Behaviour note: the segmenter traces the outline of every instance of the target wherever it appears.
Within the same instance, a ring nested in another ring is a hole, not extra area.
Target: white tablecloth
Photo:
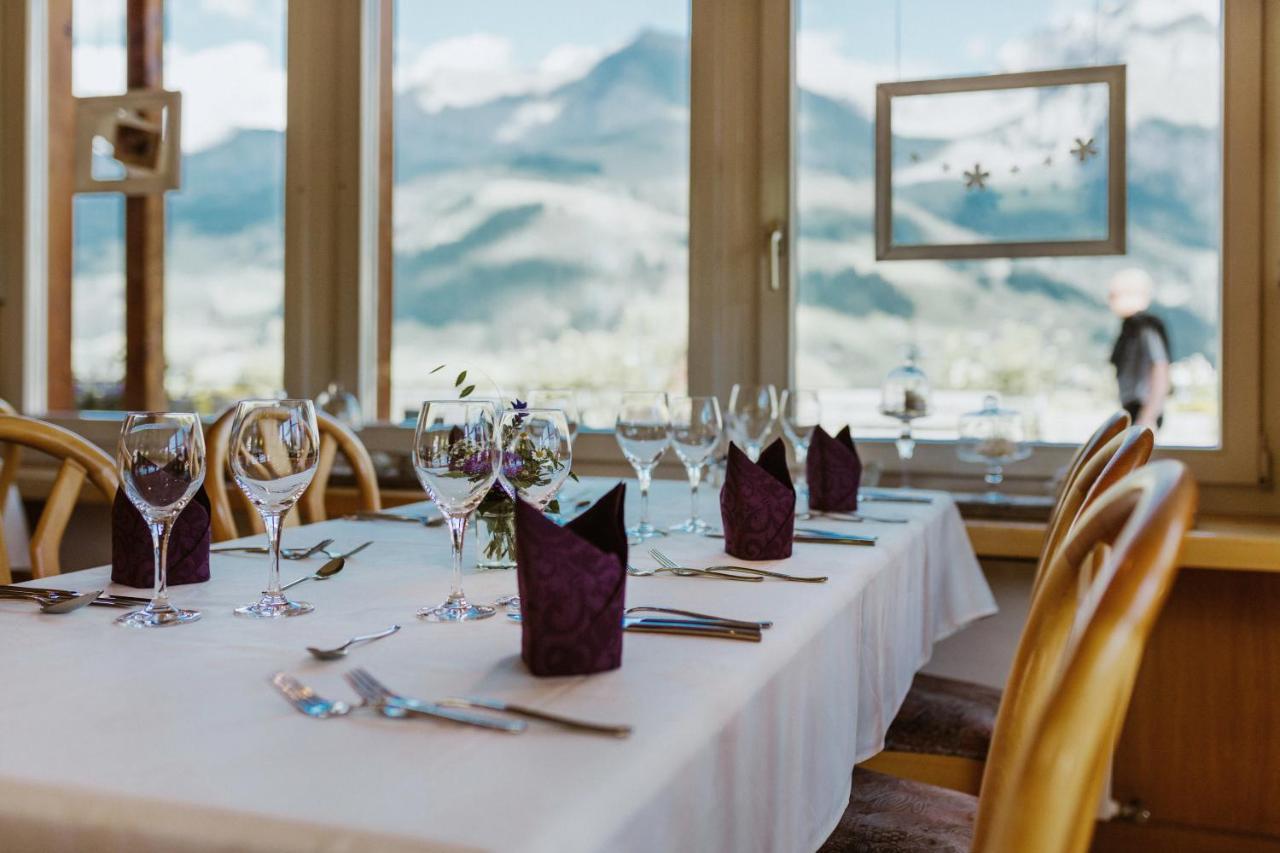
[[[285,531],[287,545],[333,536],[338,547],[377,540],[333,580],[304,583],[291,593],[318,606],[313,615],[267,623],[234,617],[232,608],[255,599],[265,574],[264,558],[214,555],[211,583],[173,588],[175,602],[204,612],[195,624],[160,630],[128,630],[111,625],[119,610],[91,607],[63,616],[40,615],[29,605],[0,602],[0,848],[7,850],[231,850],[806,851],[819,847],[846,806],[851,767],[881,749],[884,731],[935,641],[996,608],[952,501],[938,493],[931,505],[875,504],[876,513],[910,516],[909,525],[820,523],[880,535],[877,548],[800,543],[782,571],[830,575],[828,584],[746,583],[665,577],[629,578],[626,603],[673,606],[775,622],[760,644],[628,633],[621,670],[588,677],[534,679],[519,662],[520,628],[502,617],[464,625],[422,623],[413,612],[444,597],[448,583],[447,535],[403,523],[338,521]],[[351,665],[364,665],[394,689],[424,698],[466,695],[497,697],[636,728],[628,741],[585,736],[535,724],[519,737],[420,720],[390,720],[362,713],[330,720],[312,720],[294,711],[267,683],[272,672],[285,669],[330,698],[352,698],[341,674]],[[353,652],[345,663],[310,660],[304,646],[331,644],[396,623],[401,633]],[[725,562],[718,539],[674,535],[656,544],[692,566]],[[514,572],[471,570],[465,580],[471,598],[485,602],[515,590]],[[688,506],[683,484],[657,483],[655,520],[672,524]],[[106,568],[63,576],[43,585],[83,589],[106,585]],[[286,563],[288,579],[320,564]],[[634,548],[632,563],[653,565],[644,549]],[[714,493],[704,499],[708,517],[718,518]],[[606,481],[587,481],[583,486],[601,494]]]

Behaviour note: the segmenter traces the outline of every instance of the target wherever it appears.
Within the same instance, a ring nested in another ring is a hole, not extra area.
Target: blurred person
[[[1144,269],[1130,268],[1117,273],[1110,281],[1108,299],[1110,310],[1123,321],[1109,361],[1115,366],[1120,401],[1135,423],[1156,430],[1162,423],[1165,404],[1171,388],[1170,375],[1170,342],[1164,322],[1148,311],[1153,300],[1154,282]]]

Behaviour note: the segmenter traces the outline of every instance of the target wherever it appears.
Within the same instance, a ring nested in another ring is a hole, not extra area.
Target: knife
[[[758,627],[736,626],[716,621],[688,619],[674,619],[670,620],[624,616],[622,623],[624,631],[640,633],[659,633],[741,640],[751,642],[760,642],[762,638],[761,631]]]
[[[446,698],[438,703],[446,707],[466,707],[486,709],[550,723],[568,728],[621,738],[629,737],[632,732],[632,727],[628,725],[619,725],[603,724],[580,720],[512,703],[489,699],[473,698]]]
[[[761,642],[761,629],[753,625],[740,625],[712,619],[668,619],[628,616],[624,615],[622,622],[623,630],[641,633],[661,633],[743,640],[753,642]],[[508,619],[519,624],[523,621],[520,613],[508,613]]]
[[[792,541],[799,542],[852,545],[859,546],[874,546],[879,539],[875,536],[865,536],[853,534],[842,534],[829,531],[823,531],[797,528]],[[711,538],[723,539],[725,534],[721,531],[711,530],[701,534]]]
[[[73,598],[83,594],[77,591],[9,585],[0,585],[0,596],[11,596],[15,595],[30,598],[40,597],[67,598]],[[90,604],[99,606],[132,607],[144,606],[149,603],[151,599],[103,593]]]
[[[882,492],[859,492],[859,500],[873,502],[905,503],[916,504],[933,504],[933,499],[927,496]]]
[[[361,511],[348,516],[348,518],[365,521],[393,521],[418,524],[428,526],[435,526],[444,523],[444,517],[437,515],[431,516],[422,516],[381,511]]]

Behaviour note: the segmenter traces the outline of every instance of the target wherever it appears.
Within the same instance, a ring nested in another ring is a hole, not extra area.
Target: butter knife
[[[622,623],[624,631],[640,633],[658,633],[730,639],[752,642],[760,642],[762,637],[759,627],[737,626],[706,620],[682,619],[673,619],[669,620],[624,616]]]

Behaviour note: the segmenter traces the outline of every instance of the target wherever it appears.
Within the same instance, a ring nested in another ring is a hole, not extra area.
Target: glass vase
[[[508,500],[498,506],[489,508],[482,508],[476,512],[477,552],[477,567],[484,569],[511,569],[516,567],[516,555],[514,509],[514,503]]]

